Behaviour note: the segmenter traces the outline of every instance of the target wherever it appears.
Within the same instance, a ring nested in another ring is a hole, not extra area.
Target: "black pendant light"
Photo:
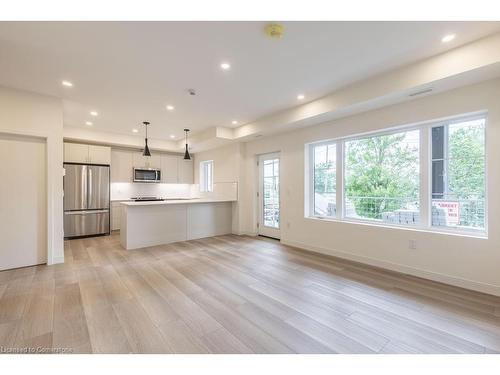
[[[185,139],[186,143],[185,144],[185,149],[184,160],[191,160],[191,157],[188,150],[188,132],[191,130],[187,129],[184,129],[185,133]]]
[[[147,128],[150,123],[151,122],[144,121],[143,124],[145,125],[146,131],[145,143],[145,147],[143,151],[143,156],[145,156],[150,157],[151,155],[148,145],[148,139],[147,132]]]

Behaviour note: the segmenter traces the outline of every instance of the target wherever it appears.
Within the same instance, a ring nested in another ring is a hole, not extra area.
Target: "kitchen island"
[[[128,250],[195,239],[232,233],[232,204],[233,200],[197,198],[198,199],[187,199],[138,202],[122,202],[120,240],[123,247]]]

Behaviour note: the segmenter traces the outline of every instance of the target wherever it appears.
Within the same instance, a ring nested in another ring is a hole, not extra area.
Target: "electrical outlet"
[[[408,244],[409,249],[414,250],[418,249],[417,248],[417,241],[413,239],[409,240],[409,246]]]

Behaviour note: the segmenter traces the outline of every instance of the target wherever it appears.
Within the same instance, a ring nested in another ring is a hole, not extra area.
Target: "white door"
[[[259,214],[258,233],[261,235],[279,239],[280,237],[280,177],[279,173],[280,165],[280,157],[279,153],[259,155],[259,191],[258,189]]]
[[[44,140],[28,137],[4,135],[0,134],[0,265],[1,270],[30,266],[47,262],[47,205],[46,174],[46,144]]]

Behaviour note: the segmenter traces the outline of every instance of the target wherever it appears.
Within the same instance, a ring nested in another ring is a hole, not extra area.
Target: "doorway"
[[[258,200],[259,209],[258,232],[259,235],[280,239],[280,153],[270,154],[260,155],[258,161],[259,177]]]

